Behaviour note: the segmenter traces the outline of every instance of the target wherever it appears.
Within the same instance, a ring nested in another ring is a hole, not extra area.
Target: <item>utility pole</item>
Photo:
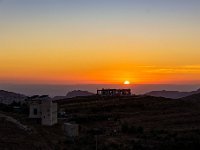
[[[96,142],[96,150],[98,150],[98,135],[95,136]]]

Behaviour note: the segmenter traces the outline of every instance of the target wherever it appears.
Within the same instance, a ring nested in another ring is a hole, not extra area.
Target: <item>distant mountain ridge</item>
[[[4,91],[5,90],[0,90],[0,103],[6,104],[10,104],[15,101],[16,102],[22,102],[28,97],[26,96],[25,95],[12,92]]]
[[[185,97],[196,94],[200,94],[200,89],[197,89],[199,90],[188,92],[173,91],[168,91],[164,90],[160,91],[154,91],[144,94],[147,95],[157,97],[163,97],[168,98],[177,99]]]
[[[82,96],[90,96],[95,94],[87,91],[77,90],[73,90],[75,91],[71,91],[66,94],[66,96],[57,96],[52,99],[56,100],[69,98],[72,98]]]
[[[66,96],[67,98],[71,98],[79,96],[90,96],[95,94],[87,91],[75,90],[74,91],[68,92]]]

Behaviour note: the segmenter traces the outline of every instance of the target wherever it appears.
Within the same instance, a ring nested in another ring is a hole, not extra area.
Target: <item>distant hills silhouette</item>
[[[3,90],[0,90],[0,103],[6,104],[10,104],[15,101],[16,102],[24,102],[24,100],[29,96],[26,96],[22,94],[11,92]],[[73,91],[71,91],[66,94],[66,96],[57,96],[53,98],[54,100],[63,99],[76,97],[81,96],[90,96],[95,94],[87,91],[75,90]]]
[[[24,101],[27,97],[27,96],[21,94],[13,93],[15,92],[10,92],[2,90],[0,90],[0,103],[9,104],[10,104],[15,101],[16,102],[20,102]]]
[[[56,100],[69,98],[72,98],[82,96],[89,96],[94,95],[96,94],[87,91],[77,90],[73,90],[75,91],[71,91],[66,94],[66,96],[57,96],[52,99]]]
[[[159,91],[155,91],[149,92],[145,94],[144,95],[156,97],[161,97],[173,99],[177,99],[192,100],[190,99],[200,100],[200,89],[197,89],[199,90],[189,92],[171,91],[163,90]],[[3,90],[0,90],[0,103],[9,104],[10,104],[15,101],[16,102],[23,102],[28,96],[21,94],[7,91]],[[72,98],[78,97],[91,96],[96,94],[86,91],[79,90],[75,90],[67,93],[66,96],[56,96],[52,99],[57,100]]]
[[[168,91],[164,90],[160,91],[155,91],[149,92],[144,95],[147,95],[157,97],[163,97],[168,98],[177,99],[190,96],[196,94],[200,94],[200,89],[197,89],[199,90],[188,92],[173,91]]]

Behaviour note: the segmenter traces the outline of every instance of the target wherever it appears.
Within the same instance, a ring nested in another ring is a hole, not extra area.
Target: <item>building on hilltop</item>
[[[57,103],[55,103],[46,95],[42,95],[44,96],[35,96],[31,97],[27,100],[29,104],[29,118],[37,119],[41,120],[41,124],[44,125],[50,126],[56,124],[57,122]]]
[[[130,96],[131,94],[131,89],[103,89],[101,90],[97,90],[97,95],[106,96]]]

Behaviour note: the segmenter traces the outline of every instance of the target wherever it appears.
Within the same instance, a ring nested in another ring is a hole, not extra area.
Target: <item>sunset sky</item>
[[[127,80],[133,84],[164,83],[200,83],[200,0],[0,0],[0,83],[25,83],[76,84],[119,84]]]

